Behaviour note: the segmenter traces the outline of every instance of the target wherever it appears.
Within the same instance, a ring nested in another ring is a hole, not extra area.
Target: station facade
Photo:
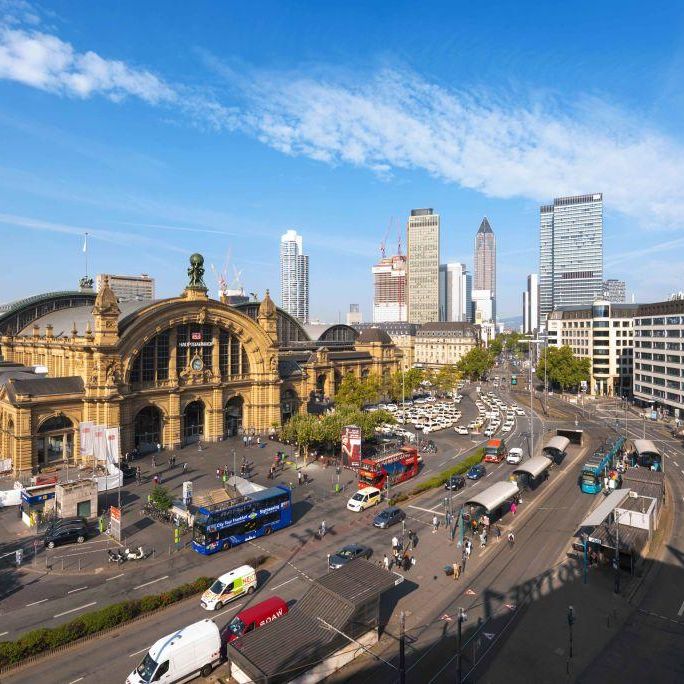
[[[0,312],[0,459],[11,463],[14,474],[33,472],[37,467],[62,462],[80,464],[78,430],[81,420],[120,429],[121,451],[148,450],[159,444],[171,450],[199,441],[215,442],[245,431],[265,433],[299,412],[331,403],[344,375],[352,372],[359,378],[393,373],[400,368],[401,353],[386,334],[371,330],[360,334],[346,325],[334,325],[311,331],[276,306],[267,292],[262,300],[231,306],[225,301],[210,299],[203,281],[203,258],[196,254],[191,256],[190,281],[180,297],[151,301],[119,302],[107,282],[96,295],[92,290],[50,293],[17,302]]]

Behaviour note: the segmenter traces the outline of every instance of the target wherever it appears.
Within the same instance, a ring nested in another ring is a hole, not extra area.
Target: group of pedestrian
[[[177,458],[175,454],[172,454],[169,458],[168,464],[170,468],[174,468],[176,465]]]
[[[247,448],[253,446],[261,447],[262,443],[261,437],[249,434],[250,435],[243,435],[243,446]]]

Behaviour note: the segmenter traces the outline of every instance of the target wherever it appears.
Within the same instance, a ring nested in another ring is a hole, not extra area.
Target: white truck
[[[152,682],[172,683],[189,681],[199,675],[203,677],[209,676],[215,666],[221,662],[221,638],[218,626],[212,620],[207,619],[194,623],[156,641],[141,662],[126,680],[126,684],[148,684]]]

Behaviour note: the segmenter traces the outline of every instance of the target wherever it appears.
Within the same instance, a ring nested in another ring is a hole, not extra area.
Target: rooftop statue
[[[204,259],[202,255],[198,253],[195,253],[190,256],[190,266],[187,270],[189,278],[188,289],[205,291],[206,293],[207,288],[203,278],[205,271],[203,264],[204,264]]]

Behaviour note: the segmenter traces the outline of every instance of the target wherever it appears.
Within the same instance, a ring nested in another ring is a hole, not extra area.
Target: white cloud
[[[585,100],[579,107],[563,111],[557,102],[528,100],[509,101],[485,92],[467,93],[434,85],[410,72],[383,70],[366,82],[351,85],[324,78],[312,79],[285,74],[253,77],[248,85],[241,81],[249,113],[242,119],[261,141],[287,154],[305,156],[328,163],[347,163],[385,173],[398,169],[422,169],[437,178],[499,198],[521,197],[544,202],[560,195],[603,191],[606,206],[651,225],[680,226],[684,208],[684,148],[680,143],[648,128],[647,123],[630,121],[626,115],[598,100]]]
[[[174,90],[151,72],[130,67],[121,61],[104,59],[94,52],[77,53],[70,44],[55,36],[37,31],[30,31],[6,26],[0,29],[0,78],[16,81],[43,90],[84,98],[100,93],[116,101],[128,96],[135,96],[151,104],[176,101],[177,95]]]

